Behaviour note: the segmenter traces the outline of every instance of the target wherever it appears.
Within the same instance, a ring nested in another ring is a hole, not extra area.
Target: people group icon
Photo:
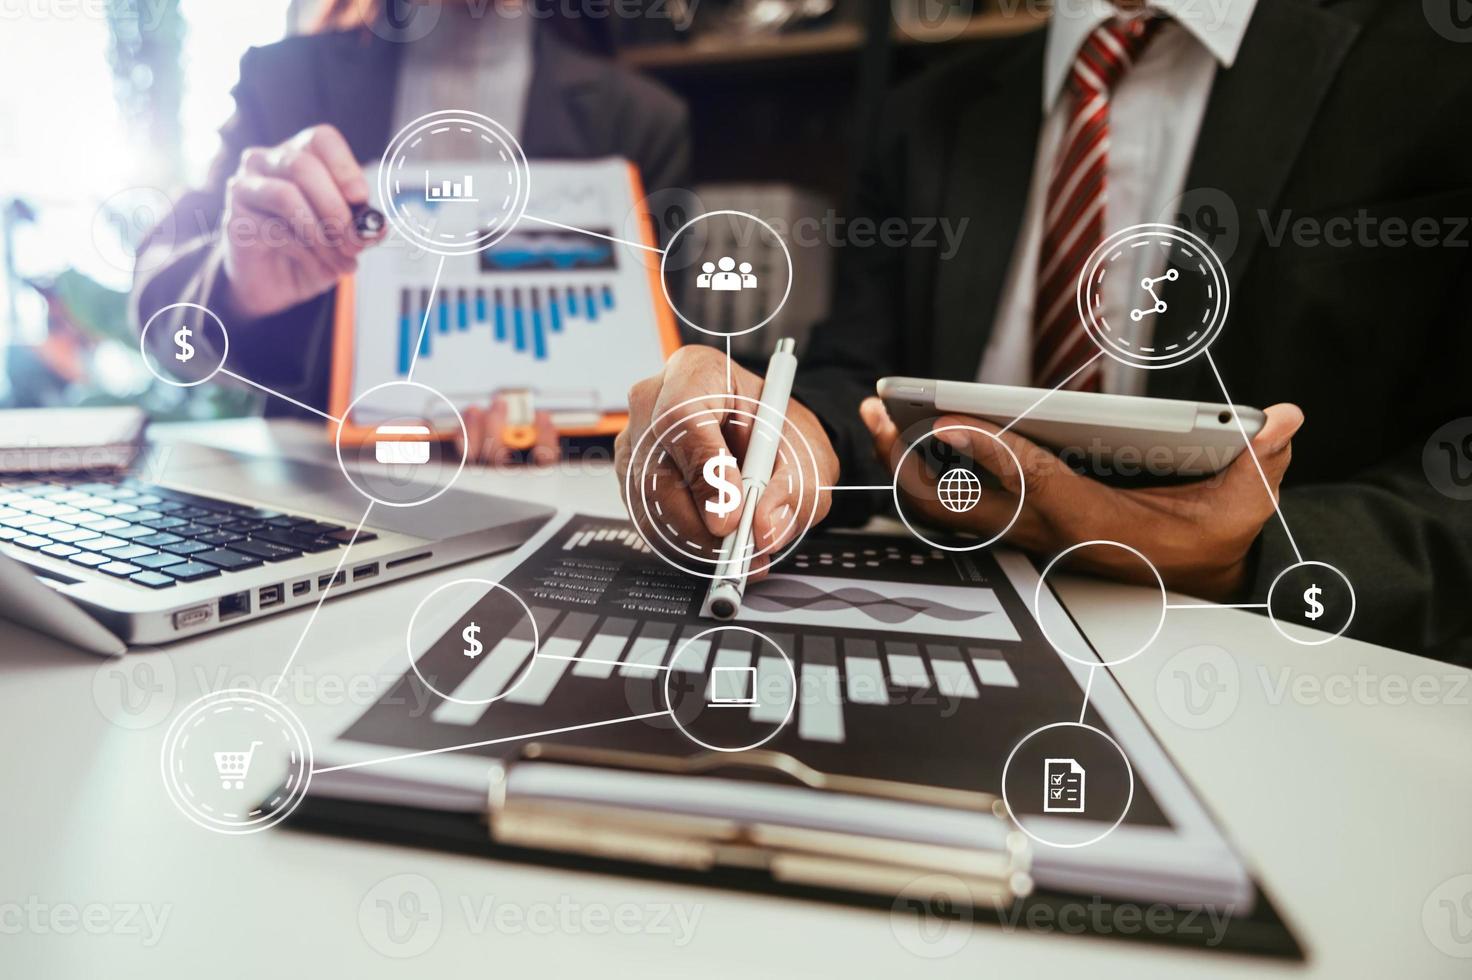
[[[697,288],[706,288],[718,291],[738,291],[745,288],[757,288],[758,279],[750,262],[742,262],[737,268],[737,263],[730,256],[724,256],[715,263],[707,261],[702,264],[702,272],[697,276],[696,283]]]

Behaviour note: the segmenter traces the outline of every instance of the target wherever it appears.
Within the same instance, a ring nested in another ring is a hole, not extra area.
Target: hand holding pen
[[[663,434],[663,461],[649,460],[655,476],[649,502],[684,540],[696,542],[707,554],[717,555],[722,540],[739,528],[746,502],[743,493],[735,508],[709,509],[704,505],[716,496],[702,472],[708,460],[725,454],[742,463],[748,455],[752,429],[749,418],[731,414],[722,425],[677,425],[665,432],[673,421],[709,409],[738,409],[751,413],[763,395],[763,377],[732,363],[729,368],[723,351],[695,344],[675,352],[659,375],[638,383],[630,391],[630,423],[615,445],[620,492],[628,494],[628,472],[638,473],[650,455],[660,457],[651,443],[655,434]],[[751,515],[751,531],[768,555],[782,551],[805,522],[791,528],[780,516],[787,507],[806,515],[816,509],[816,521],[827,515],[832,495],[814,485],[812,459],[797,461],[785,455],[776,460],[770,481]],[[838,483],[838,461],[825,430],[810,410],[794,398],[787,405],[785,429],[793,445],[809,444],[815,457],[819,486],[830,486]],[[643,528],[647,541],[657,544],[661,539],[651,526],[643,500],[625,500],[631,515]],[[752,564],[749,579],[758,580],[765,574],[766,556],[761,554]],[[805,479],[787,479],[789,467],[804,466]],[[658,421],[659,432],[639,440]]]

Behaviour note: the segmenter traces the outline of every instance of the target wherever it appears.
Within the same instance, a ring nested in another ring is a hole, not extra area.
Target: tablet
[[[904,438],[916,440],[931,420],[946,414],[970,415],[1004,426],[1015,421],[1010,430],[1055,451],[1069,466],[1095,475],[1123,478],[1204,477],[1222,470],[1244,450],[1247,441],[1260,431],[1267,417],[1258,409],[1228,404],[889,376],[878,381],[877,391]]]

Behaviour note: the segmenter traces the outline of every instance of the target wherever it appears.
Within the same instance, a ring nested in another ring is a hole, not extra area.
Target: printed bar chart
[[[534,286],[442,286],[432,298],[428,287],[409,286],[400,288],[398,334],[394,366],[397,377],[407,377],[417,341],[419,359],[431,359],[443,338],[485,330],[487,340],[539,361],[547,361],[552,355],[551,339],[575,324],[594,326],[618,308],[616,290],[608,284],[560,283]]]

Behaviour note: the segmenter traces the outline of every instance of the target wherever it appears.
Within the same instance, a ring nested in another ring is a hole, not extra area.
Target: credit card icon
[[[375,430],[375,460],[382,464],[406,464],[421,465],[429,462],[431,430],[424,425],[379,425]]]

